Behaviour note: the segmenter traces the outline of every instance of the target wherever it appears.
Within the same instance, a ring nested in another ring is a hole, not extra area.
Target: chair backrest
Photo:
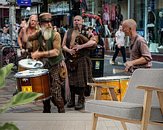
[[[144,98],[144,91],[139,89],[136,89],[136,87],[141,85],[142,87],[143,85],[147,86],[163,88],[163,68],[157,69],[159,68],[153,68],[149,69],[139,69],[135,70],[131,77],[129,81],[128,87],[125,95],[123,101],[126,102],[136,103],[143,104]],[[155,93],[151,96],[153,97],[152,100],[152,106],[159,106],[158,101],[158,99],[156,93]]]

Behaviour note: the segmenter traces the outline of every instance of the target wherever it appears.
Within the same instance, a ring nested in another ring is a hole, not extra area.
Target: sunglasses
[[[51,20],[48,20],[44,21],[40,21],[43,23],[47,23],[51,22]]]

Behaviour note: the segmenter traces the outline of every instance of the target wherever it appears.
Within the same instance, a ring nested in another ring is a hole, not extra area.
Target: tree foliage
[[[11,107],[13,107],[29,103],[33,101],[37,98],[42,95],[41,93],[29,92],[19,92],[19,93],[12,97],[8,103],[6,104],[1,108],[0,109],[0,113],[4,113],[6,111]],[[0,88],[1,88],[5,85],[5,81],[6,77],[10,74],[12,67],[13,69],[13,64],[11,64],[13,63],[9,64],[4,67],[0,68]],[[5,124],[1,126],[0,124],[0,130],[19,130],[16,126],[15,124],[11,123],[5,123]]]

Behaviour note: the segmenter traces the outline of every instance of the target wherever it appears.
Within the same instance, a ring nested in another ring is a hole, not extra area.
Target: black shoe
[[[45,99],[47,100],[43,100],[43,113],[51,113],[51,108],[50,99]]]
[[[43,106],[43,113],[51,113],[51,106]]]
[[[43,113],[51,113],[51,111],[49,110],[43,110]]]
[[[75,102],[72,101],[68,102],[67,107],[67,108],[71,108],[75,106]]]
[[[84,108],[84,103],[77,103],[79,104],[75,105],[75,110],[80,110]]]

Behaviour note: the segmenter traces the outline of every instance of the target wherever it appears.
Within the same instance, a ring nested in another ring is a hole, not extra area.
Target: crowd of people
[[[74,107],[75,110],[79,110],[84,108],[85,100],[85,96],[90,96],[91,91],[91,87],[86,84],[89,82],[93,82],[92,69],[92,65],[90,57],[90,52],[95,49],[100,40],[98,33],[94,32],[93,27],[88,27],[83,24],[84,20],[80,15],[75,16],[73,22],[73,28],[66,30],[62,25],[60,29],[52,25],[52,15],[49,13],[43,13],[38,16],[36,15],[30,15],[28,22],[23,19],[21,22],[18,37],[18,44],[20,48],[22,54],[22,58],[26,58],[28,57],[35,60],[41,60],[44,64],[44,68],[48,69],[49,73],[50,84],[49,88],[51,93],[50,98],[43,100],[43,113],[50,113],[51,109],[50,100],[58,109],[59,113],[65,113],[65,98],[62,93],[62,88],[67,85],[70,90],[70,96],[67,105],[70,108]],[[129,19],[123,21],[119,27],[119,30],[116,32],[115,37],[116,44],[115,51],[112,61],[114,63],[119,51],[121,51],[123,58],[124,63],[126,72],[132,72],[136,69],[141,68],[150,68],[152,59],[151,54],[148,48],[147,43],[144,38],[137,34],[136,29],[137,26],[135,21],[133,19]],[[129,49],[130,49],[130,61],[126,60],[125,49],[124,45],[125,43],[124,36],[129,36],[131,41]],[[7,32],[8,28],[4,27],[1,35],[7,39],[10,39],[10,36]],[[61,76],[62,71],[66,72],[64,76]],[[78,101],[75,100],[76,95],[78,95]],[[110,35],[110,32],[107,33]]]

